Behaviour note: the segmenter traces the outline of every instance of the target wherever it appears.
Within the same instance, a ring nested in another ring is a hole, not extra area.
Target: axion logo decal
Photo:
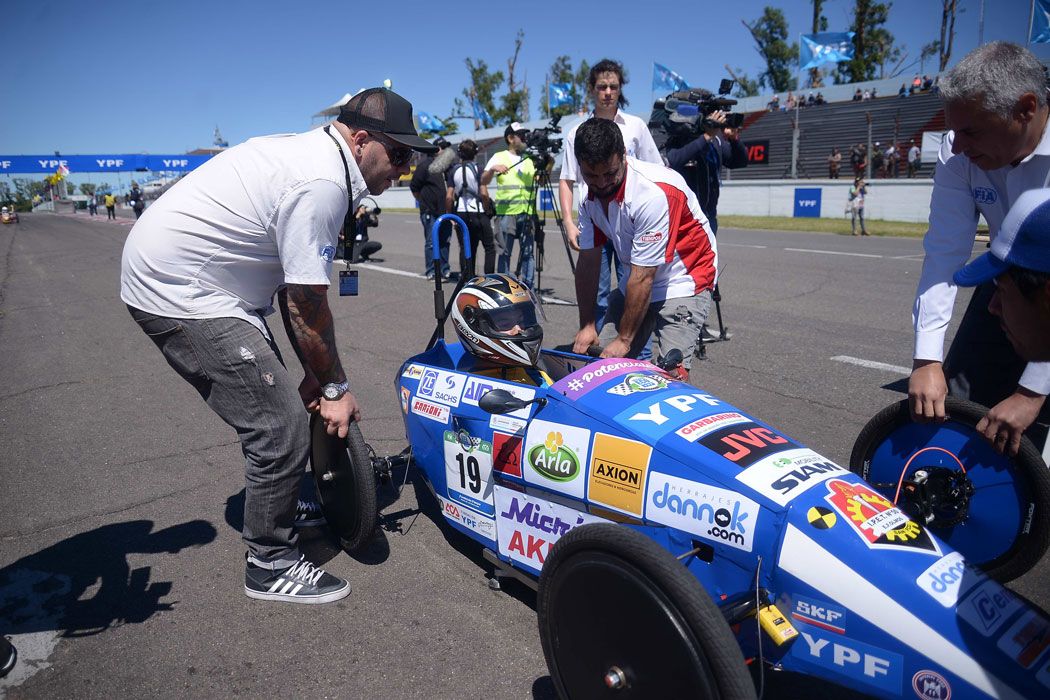
[[[631,373],[626,376],[624,381],[607,390],[611,394],[623,396],[635,393],[654,391],[666,388],[670,384],[669,380],[654,374],[636,373]]]
[[[578,475],[580,467],[576,455],[563,446],[563,435],[559,432],[549,432],[543,445],[537,445],[529,450],[528,457],[529,463],[536,472],[549,479],[562,482],[574,480]]]
[[[590,466],[588,496],[588,501],[624,511],[636,516],[642,516],[646,479],[652,448],[644,443],[599,433],[595,435]]]
[[[910,519],[887,499],[863,483],[851,483],[837,478],[826,483],[829,493],[825,498],[869,548],[894,549],[940,555],[939,547],[924,528]]]

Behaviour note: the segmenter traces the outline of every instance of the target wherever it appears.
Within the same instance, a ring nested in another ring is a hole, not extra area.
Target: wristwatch
[[[322,395],[325,400],[332,401],[336,401],[342,398],[347,393],[349,386],[348,382],[345,381],[341,383],[330,383],[325,385],[322,389]]]

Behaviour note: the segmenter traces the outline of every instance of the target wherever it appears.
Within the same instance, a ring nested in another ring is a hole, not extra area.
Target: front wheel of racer
[[[369,449],[356,422],[350,422],[346,439],[327,434],[323,420],[316,412],[310,419],[311,447],[310,460],[317,492],[323,514],[345,550],[352,552],[359,549],[370,541],[377,525],[378,515],[376,480]]]
[[[753,700],[757,695],[739,647],[723,617],[705,590],[680,562],[646,536],[627,527],[603,523],[578,526],[559,540],[552,548],[540,575],[537,604],[540,638],[548,668],[559,696],[564,699],[632,698],[706,698],[728,700]]]
[[[873,417],[862,430],[854,446],[849,467],[917,522],[925,524],[934,534],[1001,583],[1021,576],[1035,565],[1050,546],[1050,474],[1033,442],[1024,437],[1016,457],[999,454],[974,427],[988,411],[987,407],[949,396],[946,400],[947,421],[940,423],[916,423],[911,420],[908,399],[888,406]]]

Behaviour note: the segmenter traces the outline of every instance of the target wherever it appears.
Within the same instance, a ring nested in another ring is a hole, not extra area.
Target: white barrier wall
[[[718,207],[718,215],[739,215],[793,217],[795,212],[796,189],[820,190],[819,217],[824,218],[843,218],[852,179],[834,180],[777,180],[723,181]],[[865,218],[909,222],[924,222],[928,220],[929,206],[933,183],[931,179],[878,179],[868,182],[868,192],[865,205]],[[393,188],[374,198],[381,208],[415,209],[415,201],[408,187]]]
[[[794,217],[796,189],[816,189],[820,191],[819,218],[844,218],[852,179],[793,181],[777,180],[723,181],[718,206],[718,215],[738,215]],[[865,218],[907,222],[927,222],[933,183],[932,179],[877,179],[868,182],[865,209]]]

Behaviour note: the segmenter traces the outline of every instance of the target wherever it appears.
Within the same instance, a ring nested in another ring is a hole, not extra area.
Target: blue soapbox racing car
[[[376,525],[376,475],[407,461],[419,469],[451,527],[481,544],[499,576],[514,576],[536,588],[540,638],[553,683],[562,698],[754,698],[761,668],[775,668],[807,674],[870,696],[929,700],[1050,697],[1050,619],[999,583],[1027,571],[1047,549],[1050,478],[1030,442],[1016,460],[999,456],[973,429],[979,410],[952,402],[948,424],[925,427],[908,422],[906,406],[893,406],[875,417],[858,439],[850,469],[834,463],[762,421],[644,361],[594,358],[544,349],[540,359],[545,378],[530,384],[473,372],[473,358],[460,344],[444,342],[441,282],[435,281],[438,325],[427,351],[406,360],[395,380],[410,448],[396,458],[373,456],[355,424],[346,442],[329,437],[315,421],[312,463],[325,515],[347,549],[368,543]]]

